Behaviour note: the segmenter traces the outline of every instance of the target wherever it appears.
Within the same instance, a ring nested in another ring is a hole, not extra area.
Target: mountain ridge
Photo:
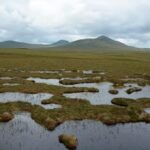
[[[76,49],[94,49],[98,50],[105,49],[135,49],[135,47],[129,46],[125,44],[118,41],[112,39],[106,36],[103,35],[96,38],[92,38],[82,39],[71,42],[70,42],[66,40],[60,40],[51,44],[36,44],[20,42],[16,41],[12,41],[12,40],[0,42],[0,48],[26,48],[30,49],[35,48],[57,48]]]
[[[119,48],[130,49],[135,47],[132,47],[118,41],[116,41],[108,37],[104,36],[99,36],[101,37],[93,38],[93,39],[91,38],[78,40],[70,43],[70,44],[63,46],[66,48],[73,48],[88,49],[100,49],[105,48],[112,49]]]
[[[50,45],[51,47],[62,46],[69,44],[70,42],[66,40],[60,40],[51,44]]]

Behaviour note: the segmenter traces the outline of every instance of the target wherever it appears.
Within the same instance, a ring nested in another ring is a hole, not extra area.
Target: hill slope
[[[105,36],[100,36],[100,37],[93,39],[86,39],[78,40],[73,42],[69,42],[65,40],[61,40],[52,44],[43,45],[41,44],[32,44],[19,42],[13,41],[8,41],[0,42],[0,48],[30,48],[28,49],[37,48],[48,48],[49,50],[53,49],[66,50],[76,50],[85,51],[90,50],[88,51],[94,50],[98,51],[111,50],[136,50],[134,49],[140,50],[137,48],[135,48],[124,44],[118,41],[116,41]]]
[[[14,41],[3,41],[5,42],[0,42],[0,48],[37,48],[42,47],[45,45],[39,44],[32,44],[20,42]]]
[[[64,46],[69,44],[71,42],[64,40],[60,40],[50,45],[52,47]]]
[[[81,49],[133,49],[133,47],[131,47],[122,43],[111,39],[105,36],[101,36],[95,39],[88,39],[78,40],[71,43],[65,46],[66,48]]]
[[[57,47],[64,46],[68,44],[69,44],[69,42],[65,40],[61,40],[52,44],[46,44],[48,45],[44,44],[33,44],[20,42],[14,41],[8,41],[0,42],[0,48],[42,48]]]

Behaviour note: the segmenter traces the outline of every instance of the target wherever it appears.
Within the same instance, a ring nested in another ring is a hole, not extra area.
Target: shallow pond
[[[41,83],[49,85],[54,85],[58,86],[62,84],[59,83],[59,79],[47,79],[37,78],[29,77],[31,78],[27,78],[27,80],[32,81],[34,81],[36,83]]]
[[[150,108],[145,108],[144,110],[145,112],[150,114]]]
[[[83,70],[83,74],[93,74],[93,70]]]
[[[29,102],[32,104],[36,104],[41,106],[45,108],[46,109],[53,109],[62,107],[60,105],[52,104],[46,105],[42,105],[41,102],[43,100],[49,99],[53,96],[52,94],[44,93],[33,94],[17,93],[13,93],[8,92],[4,93],[0,93],[0,102],[5,102],[3,103],[10,102],[14,102],[18,101]]]
[[[26,78],[28,79],[26,80],[33,81],[36,83],[41,83],[49,85],[63,86],[67,86],[65,87],[70,86],[68,85],[64,85],[58,82],[61,80],[65,79],[76,80],[80,80],[85,79],[87,78],[82,78],[78,77],[74,78],[69,78],[55,79],[44,79],[40,78],[28,77],[30,78]],[[70,85],[72,87],[74,85]]]
[[[30,73],[34,73],[47,74],[52,74],[55,73],[53,74],[58,73],[60,72],[58,71],[53,70],[55,71],[51,70],[52,71],[45,70],[41,71],[43,70],[39,71],[30,71]]]
[[[60,144],[58,140],[58,136],[63,133],[72,134],[76,135],[78,139],[79,143],[77,150],[101,150],[99,149],[106,150],[149,150],[150,144],[149,140],[150,136],[149,131],[150,133],[150,124],[140,123],[121,125],[111,126],[107,126],[99,122],[87,120],[83,121],[69,121],[59,126],[52,132],[48,131],[36,123],[31,119],[29,114],[25,113],[20,113],[15,115],[15,119],[7,123],[0,123],[0,149],[3,150],[66,150],[63,144]]]
[[[72,73],[72,71],[71,70],[67,70],[61,69],[63,70],[44,70],[34,71],[30,71],[30,73],[35,73],[48,74],[53,74],[66,73]]]
[[[150,86],[144,86],[146,87],[138,86],[138,85],[133,83],[131,84],[125,84],[125,87],[123,88],[118,88],[116,89],[120,92],[118,94],[114,95],[109,93],[109,90],[112,89],[113,89],[113,84],[109,82],[95,83],[84,83],[72,85],[64,85],[59,83],[59,79],[49,79],[33,78],[31,77],[26,80],[31,80],[36,82],[34,83],[42,83],[50,85],[64,86],[67,87],[86,87],[91,88],[93,87],[99,89],[100,92],[96,93],[87,92],[77,93],[65,94],[63,95],[69,98],[76,98],[85,99],[89,100],[91,104],[95,105],[100,104],[111,104],[111,100],[114,98],[130,98],[134,99],[143,98],[150,98]],[[138,87],[142,88],[142,91],[131,93],[133,94],[128,94],[127,95],[126,90],[132,87]],[[66,78],[67,79],[79,80],[78,76],[77,78]],[[64,79],[66,79],[65,78],[61,78]]]
[[[106,73],[102,71],[98,71],[94,72],[93,70],[83,70],[83,72],[82,70],[83,74],[96,74],[105,75]]]
[[[116,95],[111,94],[110,95],[109,90],[113,88],[113,84],[109,82],[105,82],[101,83],[94,83],[78,84],[73,86],[78,87],[93,87],[99,89],[100,92],[96,93],[92,93],[86,92],[82,93],[78,93],[64,94],[64,96],[71,98],[78,98],[85,99],[89,100],[91,104],[95,105],[100,104],[111,104],[111,100],[114,98],[121,98],[119,97],[126,98],[130,98],[134,99],[143,98],[150,98],[150,86],[141,87],[136,84],[125,84],[125,86],[124,88],[120,88],[116,89],[120,92]],[[131,87],[138,87],[142,88],[142,91],[138,92],[135,92],[131,94],[127,94],[126,91],[126,90]]]
[[[3,86],[19,86],[21,84],[17,83],[4,83]]]
[[[14,78],[8,77],[0,77],[0,80],[12,80]]]

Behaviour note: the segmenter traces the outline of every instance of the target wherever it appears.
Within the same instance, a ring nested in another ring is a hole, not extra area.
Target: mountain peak
[[[115,49],[113,50],[120,49],[127,49],[131,48],[129,46],[122,43],[118,41],[112,39],[106,36],[103,35],[99,37],[94,39],[85,39],[79,40],[72,42],[71,43],[66,45],[66,47],[72,48],[87,49],[103,49],[101,50],[107,49],[105,50],[110,49]]]
[[[5,41],[3,42],[5,43],[17,43],[17,41],[9,40]]]
[[[108,37],[103,35],[101,36],[100,36],[97,38],[95,39],[104,40],[113,40]]]
[[[41,44],[33,44],[25,43],[14,41],[8,40],[10,41],[0,42],[0,48],[39,48],[44,47],[42,48],[59,47],[67,48],[72,49],[70,48],[77,49],[89,49],[94,50],[92,49],[98,50],[102,50],[107,49],[105,50],[115,49],[113,50],[120,49],[128,49],[133,48],[118,41],[112,39],[106,36],[103,35],[94,39],[84,39],[71,42],[64,40],[60,40],[52,44],[45,45]]]
[[[53,47],[59,46],[63,46],[69,44],[69,41],[65,40],[60,40],[50,45]]]

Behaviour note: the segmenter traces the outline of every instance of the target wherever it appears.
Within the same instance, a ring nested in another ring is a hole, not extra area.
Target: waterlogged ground
[[[73,120],[69,118],[80,118],[77,114],[76,110],[83,115],[87,114],[90,108],[91,113],[88,117],[97,114],[97,118],[95,117],[96,121],[100,116],[102,112],[105,121],[111,120],[119,112],[122,110],[128,123],[128,110],[124,109],[124,111],[122,107],[115,107],[115,104],[108,107],[108,112],[104,113],[106,106],[97,108],[93,105],[107,104],[111,104],[111,100],[115,98],[129,98],[133,99],[146,98],[150,98],[150,87],[148,84],[144,86],[140,86],[136,83],[125,83],[123,88],[114,88],[113,83],[108,80],[102,81],[99,83],[81,83],[70,85],[61,84],[59,80],[85,80],[89,78],[105,76],[106,72],[93,72],[92,70],[76,71],[75,72],[68,70],[61,70],[55,71],[45,70],[43,71],[28,71],[35,77],[30,77],[26,75],[26,71],[21,71],[22,75],[18,74],[23,79],[17,79],[18,82],[13,81],[18,76],[11,77],[7,76],[3,76],[0,78],[2,86],[8,86],[12,88],[20,87],[24,82],[26,90],[27,80],[31,86],[36,87],[37,83],[40,92],[39,86],[41,87],[46,85],[46,93],[29,94],[25,93],[17,92],[10,92],[0,93],[0,103],[13,102],[19,101],[32,103],[30,104],[35,105],[39,105],[46,109],[55,109],[44,112],[46,111],[36,107],[36,110],[41,110],[43,114],[42,113],[40,117],[48,118],[48,120],[50,116],[54,122],[63,118],[64,123],[60,125],[53,131],[49,131],[44,128],[38,124],[33,121],[35,120],[43,125],[36,117],[40,115],[36,111],[33,112],[34,120],[32,120],[29,113],[16,113],[14,119],[7,123],[0,123],[0,150],[65,150],[64,145],[59,143],[58,138],[59,135],[65,133],[69,134],[73,134],[78,137],[79,144],[77,150],[101,150],[99,149],[106,150],[110,149],[119,150],[149,150],[150,145],[149,141],[150,135],[149,133],[150,129],[150,125],[143,123],[131,123],[123,125],[119,124],[112,126],[106,126],[100,122],[87,120],[79,121],[69,121],[64,122],[64,119]],[[73,88],[71,87],[77,88],[84,87],[91,88],[95,88],[99,90],[99,92],[87,92],[86,90],[81,93],[75,91],[74,94],[71,90],[70,94],[64,94],[58,91],[62,88]],[[127,94],[126,90],[132,87],[138,87],[142,89],[142,91],[131,93],[133,94]],[[58,103],[54,104],[54,103],[46,105],[40,104],[44,100],[48,100],[48,99],[52,100]],[[72,103],[75,105],[71,107],[70,103],[71,99],[66,99],[64,100],[62,96],[65,96],[65,98],[72,98],[76,99],[79,103]],[[112,89],[116,89],[119,93],[115,95],[108,92]],[[142,115],[138,112],[136,115],[136,107],[134,111],[131,110],[133,114],[132,118],[137,115]],[[90,103],[83,102],[77,99],[84,99],[89,100],[92,105],[88,104]],[[147,114],[150,113],[150,108],[143,109]],[[82,107],[80,104],[83,105],[86,111],[83,114]],[[52,95],[49,89],[51,89],[56,90]],[[60,111],[63,115],[64,112],[64,118],[60,116]],[[61,103],[63,105],[59,105],[59,98],[60,98]],[[54,118],[49,114],[55,114]],[[80,72],[84,75],[79,76],[78,76]],[[58,111],[54,108],[61,108]],[[135,79],[133,77],[129,82]],[[32,91],[36,93],[36,89]],[[99,116],[98,114],[100,110],[101,111]],[[77,74],[76,77],[72,75]],[[70,111],[67,107],[71,108]],[[141,81],[145,81],[143,78]],[[38,114],[36,116],[35,112]],[[129,110],[133,107],[129,108]],[[71,115],[68,113],[72,113]],[[72,116],[75,115],[76,117]]]
[[[91,88],[93,87],[99,90],[99,92],[95,93],[87,92],[77,93],[73,93],[65,94],[63,95],[69,98],[72,98],[85,99],[89,100],[91,104],[95,105],[104,104],[111,104],[111,100],[115,98],[129,98],[133,99],[146,98],[150,98],[150,86],[147,86],[149,85],[143,87],[138,85],[134,83],[130,83],[124,84],[124,87],[120,88],[115,88],[117,89],[119,93],[115,95],[109,93],[109,90],[114,89],[113,87],[113,83],[109,82],[95,83],[84,83],[72,85],[64,85],[59,83],[60,80],[58,79],[49,79],[33,78],[29,78],[26,80],[30,80],[35,82],[36,83],[42,83],[50,85],[64,86],[69,87],[86,87]],[[142,89],[143,90],[138,92],[134,92],[131,94],[127,94],[126,90],[132,87],[138,87]],[[73,80],[78,80],[83,78],[76,78]],[[69,77],[68,79],[70,79]]]
[[[59,79],[45,79],[37,78],[29,77],[31,78],[27,78],[27,80],[32,81],[34,81],[36,83],[43,83],[49,85],[54,85],[58,86],[62,84],[59,83]]]
[[[57,135],[53,134],[33,121],[28,113],[20,113],[15,115],[15,119],[14,119],[8,123],[1,123],[0,126],[0,145],[1,145],[0,149],[3,150],[56,150],[61,148],[62,150],[65,149],[64,146],[59,144]]]
[[[48,131],[44,128],[39,125],[32,120],[29,113],[16,113],[14,119],[8,123],[0,123],[0,149],[3,150],[65,150],[64,145],[60,144],[58,140],[58,136],[63,133],[73,134],[77,136],[79,143],[77,150],[101,150],[99,149],[106,150],[110,149],[119,150],[149,150],[150,145],[149,140],[150,136],[149,131],[150,133],[150,128],[149,124],[142,123],[138,123],[122,125],[121,124],[113,126],[107,126],[99,122],[87,120],[81,121],[69,121],[59,126],[53,131]]]
[[[28,77],[30,78],[26,78],[28,79],[26,80],[33,81],[36,83],[43,83],[49,85],[63,86],[70,86],[68,85],[64,85],[60,83],[60,80],[66,79],[77,80],[81,80],[86,78],[75,77],[77,78],[69,78],[55,79],[45,79],[32,77]]]
[[[145,112],[150,114],[150,108],[147,108],[143,110],[145,111]]]
[[[54,95],[46,93],[33,94],[17,93],[13,93],[7,92],[5,93],[0,93],[0,102],[6,103],[7,102],[15,102],[17,101],[28,102],[34,105],[34,104],[39,105],[45,108],[46,109],[53,109],[62,107],[60,105],[52,104],[46,105],[42,105],[41,102],[43,100],[49,99]]]
[[[113,84],[109,82],[105,82],[101,83],[79,84],[75,85],[77,87],[94,87],[100,90],[99,91],[98,93],[91,93],[87,92],[81,93],[77,93],[65,94],[63,95],[69,98],[76,98],[85,99],[89,100],[91,104],[95,105],[102,104],[111,104],[111,100],[115,98],[129,98],[133,99],[146,98],[150,98],[150,86],[146,86],[142,87],[137,85],[138,84],[125,84],[125,87],[121,88],[117,88],[117,89],[119,92],[118,94],[114,95],[109,93],[109,90],[113,88]],[[126,90],[132,87],[139,87],[143,90],[142,91],[131,93],[133,94],[128,94],[127,95]]]
[[[11,83],[13,84],[8,83],[4,83],[3,86],[13,86],[11,87],[16,86],[20,85],[21,84],[15,83]]]

